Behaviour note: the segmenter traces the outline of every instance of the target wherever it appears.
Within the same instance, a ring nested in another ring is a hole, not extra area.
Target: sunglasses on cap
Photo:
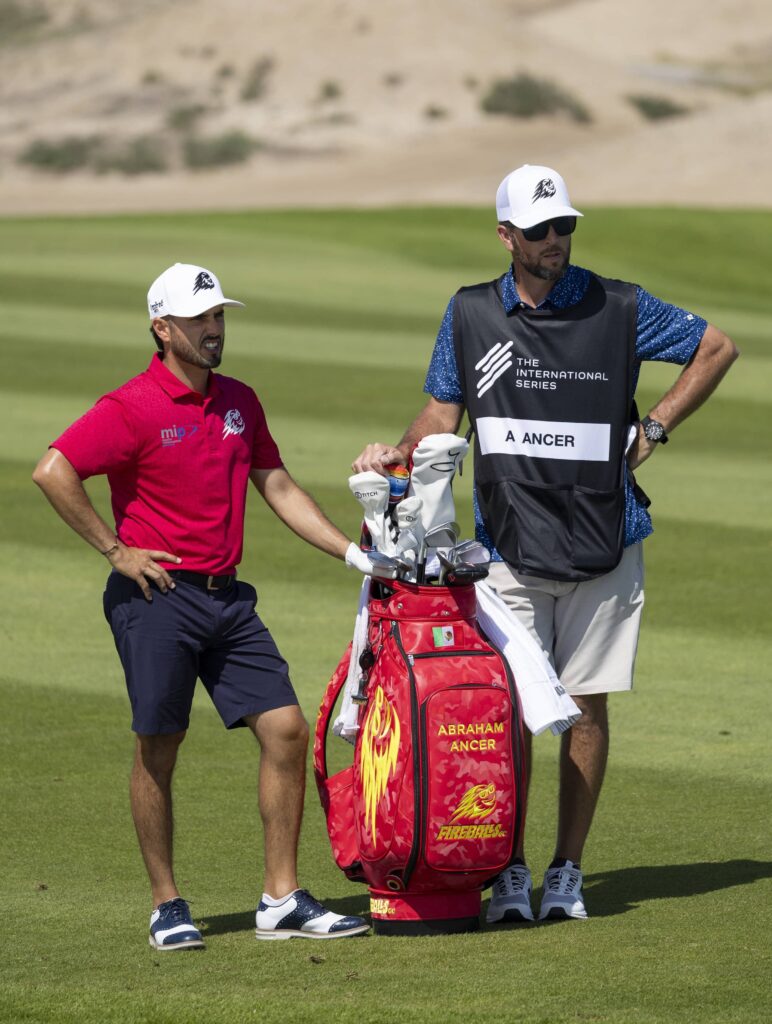
[[[577,217],[573,216],[563,216],[542,222],[528,228],[520,229],[525,239],[530,242],[540,241],[545,239],[549,232],[550,227],[553,227],[558,236],[564,236],[572,234],[575,230]]]

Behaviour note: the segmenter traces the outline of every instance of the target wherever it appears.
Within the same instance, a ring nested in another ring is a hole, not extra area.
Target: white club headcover
[[[466,438],[448,434],[425,435],[413,452],[413,464],[406,500],[416,495],[422,502],[421,521],[424,532],[443,523],[454,521],[456,517],[451,484],[454,476],[469,448]]]
[[[364,519],[370,533],[373,545],[378,550],[387,554],[393,554],[384,547],[384,537],[387,533],[385,523],[385,515],[388,504],[389,492],[389,483],[385,477],[373,471],[367,471],[349,477],[348,484],[351,491],[364,510]]]
[[[410,531],[419,543],[423,536],[424,530],[421,516],[423,504],[421,498],[416,495],[406,497],[397,505],[395,515],[400,537],[404,531]]]

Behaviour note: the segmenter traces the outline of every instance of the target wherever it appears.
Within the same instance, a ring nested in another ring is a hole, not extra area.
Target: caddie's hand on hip
[[[180,564],[181,558],[164,551],[150,550],[128,547],[120,543],[107,556],[110,563],[117,571],[136,582],[141,589],[146,600],[152,601],[152,593],[149,581],[154,582],[164,595],[170,589],[175,589],[176,585],[166,570],[157,564],[157,560]]]
[[[395,463],[406,465],[408,460],[400,449],[386,444],[374,442],[366,446],[366,447],[352,464],[352,468],[355,473],[374,471],[386,476],[385,466]]]
[[[637,436],[631,446],[627,454],[627,462],[631,472],[636,469],[651,456],[657,446],[657,442],[649,440],[644,433],[643,427],[639,423]]]

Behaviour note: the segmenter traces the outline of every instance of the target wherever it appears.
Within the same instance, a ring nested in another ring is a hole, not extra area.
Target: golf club
[[[490,551],[480,542],[476,540],[469,539],[459,542],[450,554],[451,559],[457,561],[462,561],[474,564],[488,564],[491,559]]]
[[[425,575],[426,559],[428,550],[443,547],[453,548],[458,540],[459,527],[457,522],[445,522],[426,532],[423,538],[419,551],[416,578],[416,582],[420,584],[425,583]]]

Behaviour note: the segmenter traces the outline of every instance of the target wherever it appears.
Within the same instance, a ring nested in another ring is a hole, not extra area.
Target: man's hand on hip
[[[181,563],[181,558],[164,551],[150,550],[128,547],[119,543],[115,550],[106,556],[114,569],[137,583],[147,601],[152,601],[152,593],[149,581],[155,582],[163,594],[170,589],[175,589],[176,584],[165,569],[158,565],[156,560],[175,563]]]
[[[627,462],[631,472],[636,469],[651,456],[657,446],[658,442],[649,440],[645,435],[643,427],[640,423],[638,426],[638,433],[627,454]]]

